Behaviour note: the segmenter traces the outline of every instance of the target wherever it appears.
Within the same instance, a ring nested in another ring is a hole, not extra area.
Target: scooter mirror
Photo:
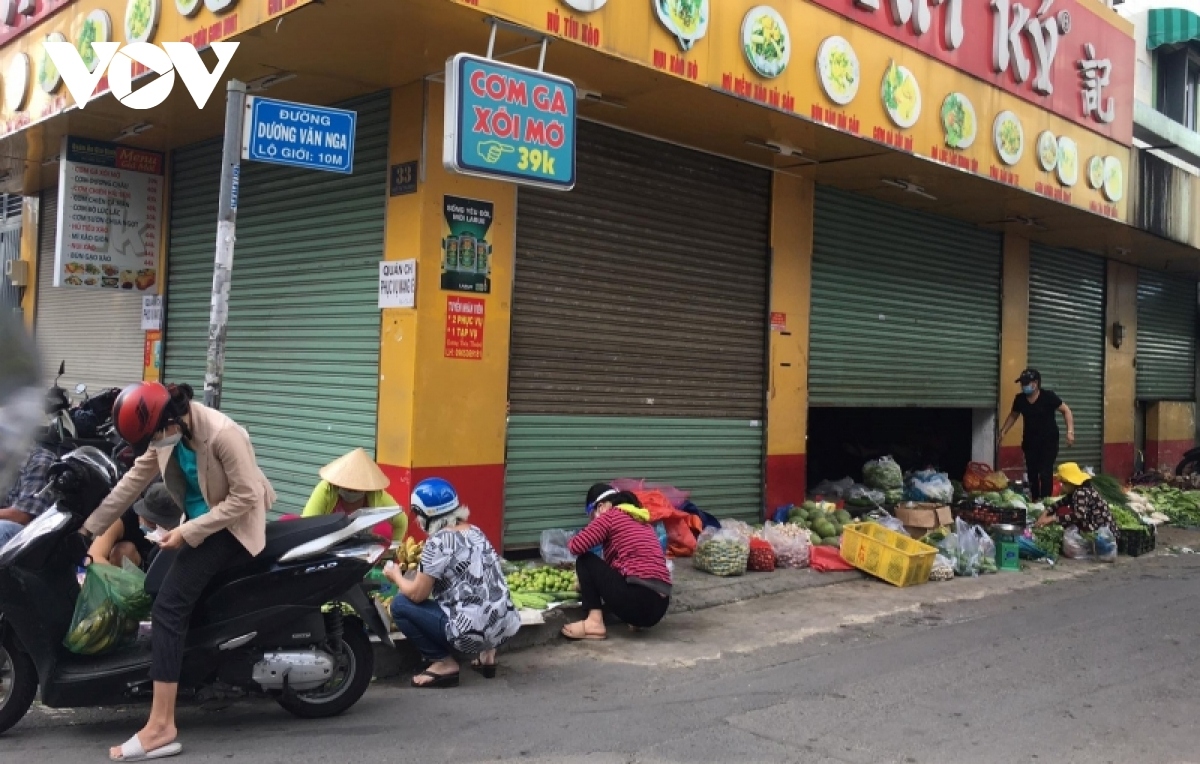
[[[65,360],[60,362],[60,365],[58,371],[58,376],[61,377],[65,372]]]

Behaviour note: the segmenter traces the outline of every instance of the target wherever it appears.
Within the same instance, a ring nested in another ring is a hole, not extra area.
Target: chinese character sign
[[[485,319],[485,300],[478,298],[447,296],[444,356],[451,359],[482,360]]]
[[[1105,98],[1105,89],[1110,85],[1112,65],[1109,59],[1098,59],[1094,45],[1089,43],[1084,46],[1084,56],[1079,62],[1082,80],[1081,96],[1085,114],[1106,125],[1114,122],[1116,109],[1114,99],[1110,96]]]

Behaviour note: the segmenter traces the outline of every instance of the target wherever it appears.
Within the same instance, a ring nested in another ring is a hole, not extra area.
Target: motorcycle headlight
[[[334,556],[343,559],[354,559],[363,561],[371,565],[375,564],[389,548],[387,544],[379,543],[367,543],[333,550]]]

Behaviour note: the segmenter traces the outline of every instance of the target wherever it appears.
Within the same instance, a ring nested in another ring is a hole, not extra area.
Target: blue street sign
[[[243,159],[348,174],[352,173],[357,112],[248,96],[243,134]]]

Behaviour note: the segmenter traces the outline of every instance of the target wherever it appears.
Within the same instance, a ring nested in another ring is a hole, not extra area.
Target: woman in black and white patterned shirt
[[[1056,521],[1065,527],[1076,526],[1081,533],[1091,533],[1107,527],[1116,539],[1117,527],[1109,504],[1091,483],[1091,477],[1074,463],[1065,463],[1059,466],[1057,474],[1064,487],[1065,496],[1055,507],[1053,512],[1047,512],[1034,524],[1039,527]]]

